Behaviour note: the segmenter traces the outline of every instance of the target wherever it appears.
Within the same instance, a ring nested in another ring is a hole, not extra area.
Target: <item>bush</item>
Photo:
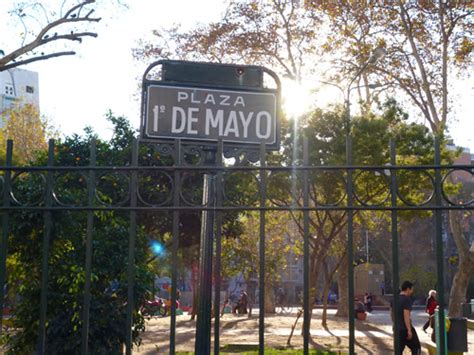
[[[84,298],[87,212],[54,210],[51,214],[52,223],[49,258],[47,309],[46,352],[50,354],[79,354],[81,347],[82,318]],[[127,276],[130,213],[116,211],[94,212],[94,226],[92,244],[92,263],[89,344],[89,352],[95,354],[120,353],[126,338]],[[41,285],[41,264],[43,252],[44,214],[30,211],[10,213],[10,228],[8,262],[8,276],[9,294],[15,294],[12,318],[16,331],[6,336],[9,354],[30,354],[35,352],[38,339]],[[148,242],[143,229],[138,229],[136,239],[135,279],[132,336],[135,345],[140,343],[140,332],[144,331],[144,320],[138,310],[147,292],[145,285],[150,285],[153,279],[147,262]],[[111,142],[97,141],[98,163],[125,165],[130,160],[132,131],[124,119],[114,119],[116,134]],[[84,137],[74,136],[57,145],[55,151],[55,166],[87,165],[90,143],[94,135],[90,132]],[[84,198],[84,182],[78,173],[65,173],[56,177],[55,192],[61,195],[61,199],[77,206]],[[17,196],[33,196],[43,189],[42,180],[25,177],[14,182]],[[36,163],[41,166],[45,165],[46,157],[44,153]],[[109,193],[115,193],[113,187],[109,187]],[[107,189],[103,188],[101,192],[107,195]]]

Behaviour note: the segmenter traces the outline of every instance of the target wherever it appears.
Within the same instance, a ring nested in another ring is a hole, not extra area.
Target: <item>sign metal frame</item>
[[[275,139],[272,143],[265,144],[266,150],[279,150],[280,144],[281,90],[281,84],[277,75],[272,71],[266,68],[259,66],[246,65],[220,64],[182,61],[160,60],[151,64],[146,70],[143,76],[142,85],[141,117],[140,126],[140,140],[145,142],[162,143],[169,143],[175,139],[180,139],[188,144],[193,144],[203,146],[216,147],[219,139],[209,139],[197,137],[181,136],[164,136],[147,133],[147,123],[150,118],[148,115],[149,89],[154,86],[174,88],[208,90],[233,93],[252,94],[269,94],[275,96],[275,121],[272,127]],[[228,69],[229,72],[235,71],[236,77],[240,73],[249,70],[261,73],[262,78],[260,87],[254,86],[222,84],[205,83],[201,84],[192,79],[180,78],[177,80],[152,80],[148,78],[150,71],[158,66],[166,67],[168,63],[175,65],[195,65],[198,70],[212,70],[213,67]],[[221,137],[226,148],[236,148],[254,150],[258,150],[261,142],[247,142],[228,139]],[[268,88],[263,85],[263,74],[269,75],[275,82],[277,88]]]

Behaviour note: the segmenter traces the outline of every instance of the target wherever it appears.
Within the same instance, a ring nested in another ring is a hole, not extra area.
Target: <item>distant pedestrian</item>
[[[431,319],[433,316],[438,305],[438,303],[436,299],[437,292],[434,290],[430,290],[428,294],[428,296],[426,300],[425,310],[428,314],[429,316],[427,321],[424,325],[423,327],[423,331],[426,332],[426,330],[430,325]]]
[[[280,286],[277,290],[276,295],[276,304],[281,306],[282,305],[286,302],[286,295],[284,289],[281,287]]]
[[[354,301],[354,305],[355,317],[356,319],[365,320],[366,318],[366,310],[364,304],[357,298],[355,298]]]
[[[367,311],[368,312],[372,312],[372,297],[371,293],[365,293],[364,298],[364,304]]]
[[[231,308],[231,303],[229,297],[227,297],[224,302],[221,309],[220,316],[221,317],[225,314],[226,308],[230,306]]]
[[[248,300],[248,294],[243,290],[241,290],[241,292],[239,300],[238,299],[237,303],[233,308],[232,313],[235,314],[247,314]]]
[[[398,332],[400,341],[400,353],[396,355],[402,354],[406,345],[410,349],[412,354],[418,355],[421,354],[421,345],[415,329],[412,324],[411,319],[412,302],[411,297],[413,293],[413,284],[409,281],[405,281],[402,283],[399,301],[399,305],[397,314],[394,313],[392,308],[392,315],[398,317],[399,321],[399,328],[394,330]]]

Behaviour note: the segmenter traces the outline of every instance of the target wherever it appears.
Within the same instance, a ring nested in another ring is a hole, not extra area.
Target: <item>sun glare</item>
[[[291,118],[297,118],[307,111],[312,107],[314,102],[313,98],[311,94],[311,89],[309,85],[304,83],[297,83],[296,81],[288,79],[283,79],[282,84],[282,88],[283,108],[286,114]]]
[[[317,107],[326,108],[334,104],[343,103],[344,99],[343,94],[339,88],[319,81],[298,83],[289,79],[282,79],[282,103],[284,112],[287,114],[288,118],[297,118],[312,108]]]

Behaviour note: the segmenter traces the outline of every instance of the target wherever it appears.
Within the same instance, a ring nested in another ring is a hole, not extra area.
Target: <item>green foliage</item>
[[[201,222],[201,213],[197,211],[180,211],[179,246],[180,257],[177,265],[182,268],[190,268],[198,264]],[[170,205],[172,196],[173,175],[159,171],[142,171],[138,177],[139,191],[143,205],[151,206]],[[139,214],[139,224],[143,226],[150,238],[161,242],[166,250],[172,250],[172,226],[173,220],[171,212],[144,211]],[[181,181],[180,190],[182,199],[195,206],[202,205],[204,173],[200,171],[187,171],[180,175]],[[249,199],[249,189],[244,188],[250,177],[235,173],[224,177],[225,191],[227,197],[236,204]],[[173,157],[157,150],[155,145],[140,144],[139,166],[171,166],[175,163]],[[223,214],[223,236],[235,238],[243,231],[238,212],[231,211]],[[158,274],[170,276],[170,255],[169,253],[152,264]],[[188,165],[198,164],[198,156],[191,153],[183,153],[183,161]]]
[[[256,267],[259,263],[259,220],[257,212],[251,212],[246,215],[241,217],[240,221],[244,227],[242,234],[237,238],[225,238],[222,242],[222,273],[224,278],[235,276],[241,273],[246,281],[257,276],[257,269]],[[267,212],[265,217],[266,225],[265,268],[265,277],[266,283],[273,285],[279,280],[281,273],[287,266],[289,255],[299,256],[302,250],[301,240],[292,238],[289,233],[290,218],[287,214],[275,212]]]
[[[63,354],[80,353],[85,276],[85,245],[87,212],[57,210],[52,212],[52,232],[49,247],[46,347],[48,353]],[[117,352],[126,340],[127,274],[130,215],[119,211],[94,212],[94,225],[92,245],[93,254],[92,263],[89,343],[91,353],[102,354]],[[44,214],[27,211],[22,211],[11,215],[8,262],[8,287],[10,296],[14,296],[13,305],[13,320],[16,331],[8,336],[9,354],[26,354],[35,352],[39,327],[41,264],[43,252]],[[134,343],[140,344],[139,333],[144,330],[144,320],[138,310],[147,293],[146,286],[151,283],[152,275],[147,264],[148,242],[143,228],[138,228],[136,242],[135,282],[132,332]],[[134,133],[125,119],[115,117],[109,112],[109,118],[115,125],[115,137],[109,142],[97,140],[98,165],[126,165],[131,155],[130,143]],[[88,164],[90,144],[94,134],[89,130],[84,137],[74,135],[57,144],[55,150],[55,166],[82,166]],[[85,179],[80,173],[57,173],[55,184],[56,197],[63,203],[75,205],[88,202],[84,195]],[[25,177],[14,182],[16,196],[27,197],[43,189],[42,180]],[[106,185],[98,183],[98,189],[103,196],[114,195],[113,183]],[[45,165],[47,156],[43,152],[35,164]]]
[[[392,137],[396,141],[397,165],[432,165],[434,161],[434,140],[427,128],[421,125],[407,122],[407,115],[400,108],[395,100],[389,100],[381,106],[382,110],[381,114],[370,113],[351,119],[353,165],[376,166],[383,167],[390,163],[389,141]],[[336,106],[329,110],[315,109],[299,120],[300,129],[288,130],[284,136],[284,155],[269,157],[269,165],[301,165],[303,154],[302,147],[303,137],[307,137],[309,150],[309,164],[320,167],[346,164],[346,116],[345,107]],[[356,205],[390,207],[390,174],[396,173],[399,192],[398,204],[419,204],[428,200],[433,192],[432,177],[435,171],[429,171],[430,175],[419,170],[413,171],[399,170],[395,172],[382,168],[376,171],[353,170],[353,181]],[[340,256],[346,250],[345,225],[347,221],[345,211],[310,211],[310,234],[311,264],[315,265],[328,256]],[[309,186],[309,206],[322,205],[344,205],[346,201],[346,173],[344,169],[336,170],[327,170],[321,169],[308,172]],[[269,184],[267,188],[269,199],[278,205],[288,205],[291,201],[301,207],[303,203],[302,196],[302,173],[295,178],[291,173],[281,173],[269,178]],[[358,211],[353,215],[356,231],[363,227],[373,231],[382,228],[387,229],[386,219],[390,216],[382,211]],[[430,212],[405,211],[399,214],[403,219],[425,216]],[[443,149],[442,158],[444,163],[449,162],[453,159],[453,154]],[[315,267],[312,271],[312,283],[320,271]],[[303,231],[301,218],[295,218],[295,222],[299,225],[299,231]],[[361,233],[355,233],[356,239]]]
[[[405,280],[409,280],[415,284],[414,289],[414,296],[422,298],[423,297],[427,297],[429,290],[436,289],[437,278],[436,273],[425,269],[427,268],[417,265],[413,265],[403,271],[400,276],[402,281]]]

